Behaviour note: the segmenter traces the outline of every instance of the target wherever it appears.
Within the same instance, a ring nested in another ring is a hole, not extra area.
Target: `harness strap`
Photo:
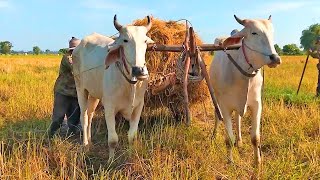
[[[120,50],[121,59],[128,74],[129,74],[129,71],[126,59],[123,49],[123,47],[121,47]]]
[[[256,73],[252,74],[248,73],[241,68],[239,64],[237,64],[237,62],[233,59],[231,55],[225,51],[226,55],[227,53],[228,58],[240,72],[245,76],[250,78],[254,77],[257,73],[257,70]]]
[[[131,84],[136,84],[137,82],[136,78],[135,80],[133,80],[129,79],[126,75],[121,67],[121,64],[118,60],[116,63],[116,66],[119,70],[123,76],[127,81],[128,82]]]

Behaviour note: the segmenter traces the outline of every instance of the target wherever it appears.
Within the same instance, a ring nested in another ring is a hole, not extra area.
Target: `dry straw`
[[[185,37],[186,31],[185,23],[181,22],[169,21],[164,21],[159,19],[153,18],[151,30],[148,32],[148,36],[152,39],[158,44],[173,45],[182,45],[184,41]],[[164,91],[156,95],[151,95],[152,87],[149,86],[148,91],[146,97],[146,106],[152,109],[157,107],[166,106],[170,108],[178,119],[183,111],[183,85],[177,81],[177,84],[168,88]],[[158,79],[166,75],[177,71],[177,61],[181,53],[167,52],[157,52],[149,51],[146,58],[147,64],[148,69],[150,74],[150,81]],[[190,104],[193,104],[203,100],[209,96],[209,94],[204,79],[200,82],[189,82],[188,87],[189,96],[189,100]],[[134,21],[134,25],[145,25],[148,21],[145,19]],[[202,53],[202,57],[208,65],[210,59],[210,55],[206,53]],[[196,34],[196,40],[198,46],[203,43]]]

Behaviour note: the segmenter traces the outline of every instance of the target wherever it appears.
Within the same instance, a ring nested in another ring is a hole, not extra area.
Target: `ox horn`
[[[117,15],[114,16],[114,22],[113,20],[115,28],[119,31],[120,31],[122,27],[123,26],[119,24],[117,20]]]
[[[271,20],[271,15],[269,15],[268,20],[271,21],[272,19]]]
[[[245,22],[244,24],[244,20],[242,20],[235,15],[234,16],[234,17],[238,23],[244,26]]]
[[[148,32],[151,28],[152,24],[152,17],[148,16],[147,15],[148,23],[149,24],[145,25],[145,26]]]

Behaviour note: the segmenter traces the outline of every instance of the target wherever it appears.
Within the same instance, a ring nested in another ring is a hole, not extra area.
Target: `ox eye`
[[[124,38],[124,42],[127,43],[129,41],[125,39]]]
[[[147,40],[145,40],[145,43],[147,43]]]
[[[255,32],[253,32],[252,35],[259,35]]]

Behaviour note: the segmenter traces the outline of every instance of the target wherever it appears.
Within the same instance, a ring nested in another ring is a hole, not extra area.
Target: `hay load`
[[[183,72],[183,62],[178,64],[178,59],[181,59],[182,53],[168,52],[157,52],[149,51],[147,54],[146,60],[149,73],[150,74],[148,91],[147,91],[145,99],[145,107],[153,109],[159,107],[167,106],[172,112],[176,119],[181,119],[184,111],[183,90],[182,78]],[[175,45],[183,44],[185,38],[186,30],[185,24],[172,21],[165,21],[154,18],[151,30],[146,34],[158,44]],[[202,101],[207,98],[209,94],[204,80],[189,80],[188,88],[189,96],[189,102],[192,104]],[[210,60],[210,55],[206,53],[202,53],[202,56],[207,65]],[[146,19],[134,21],[134,25],[142,25],[146,24]],[[196,34],[196,41],[199,46],[202,42]]]

